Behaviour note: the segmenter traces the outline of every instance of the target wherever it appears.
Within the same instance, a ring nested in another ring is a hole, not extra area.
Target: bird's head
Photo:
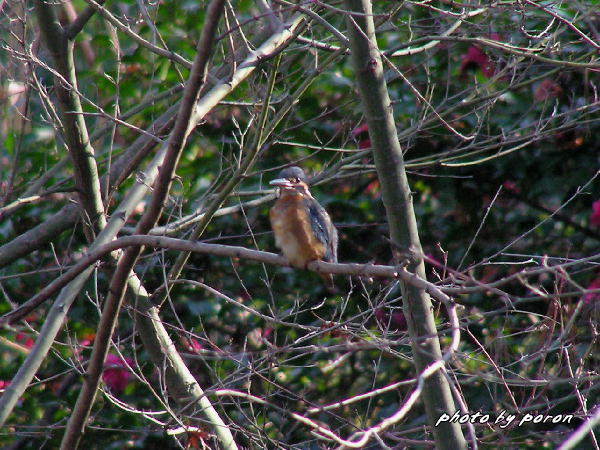
[[[276,179],[270,181],[270,185],[274,186],[278,188],[278,195],[283,195],[287,194],[296,195],[310,195],[306,181],[307,179],[303,170],[299,167],[295,166],[291,166],[282,170]]]

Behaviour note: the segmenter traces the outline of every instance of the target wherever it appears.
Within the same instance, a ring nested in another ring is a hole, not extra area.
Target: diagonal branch
[[[205,23],[196,49],[197,53],[184,92],[174,129],[171,135],[167,152],[156,181],[151,201],[137,227],[137,232],[143,234],[148,232],[160,218],[172,181],[175,170],[189,134],[196,124],[191,118],[200,90],[206,78],[208,64],[214,44],[217,28],[225,0],[212,0],[208,7]],[[77,448],[84,431],[98,388],[108,350],[116,325],[130,275],[143,249],[142,245],[128,248],[118,263],[109,287],[108,294],[97,329],[97,333],[83,385],[65,431],[61,444],[61,449],[70,449]],[[211,424],[223,447],[233,449],[237,448],[230,431],[209,402],[204,405],[203,412]]]
[[[190,236],[190,241],[195,241],[200,237],[218,210],[226,199],[240,183],[254,163],[262,146],[266,140],[266,136],[270,135],[294,104],[296,99],[305,91],[319,72],[315,71],[307,76],[305,80],[291,96],[288,103],[278,111],[265,131],[265,125],[268,112],[268,104],[274,85],[277,67],[271,71],[270,87],[266,90],[259,125],[250,148],[229,180],[207,207],[195,226]],[[291,41],[303,22],[302,15],[296,15],[288,24],[284,24],[281,31],[275,34],[262,46],[254,52],[239,66],[238,71],[250,74],[257,65],[268,57],[275,55]],[[168,276],[170,280],[177,279],[189,257],[189,254],[181,253],[171,268]],[[199,119],[206,103],[211,100],[211,94],[218,86],[200,100],[196,113],[196,118]],[[229,84],[231,88],[235,87],[239,81],[234,74]],[[323,65],[327,65],[337,57],[338,52],[328,58]],[[161,302],[157,299],[156,304]]]

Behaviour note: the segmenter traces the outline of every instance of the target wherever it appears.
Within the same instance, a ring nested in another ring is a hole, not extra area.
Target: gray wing
[[[332,222],[330,217],[326,211],[316,200],[307,198],[309,214],[311,226],[314,233],[317,238],[325,247],[326,251],[323,260],[327,262],[337,263],[338,232]]]

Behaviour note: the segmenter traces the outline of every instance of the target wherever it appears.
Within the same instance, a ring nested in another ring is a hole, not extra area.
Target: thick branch
[[[393,115],[393,111],[384,76],[382,60],[376,41],[371,4],[370,0],[345,0],[345,5],[352,13],[347,16],[351,45],[351,55],[371,140],[376,168],[381,185],[383,200],[390,229],[391,240],[397,257],[408,260],[407,269],[421,279],[425,279],[425,271],[415,215],[413,209],[411,193],[405,170],[403,157],[398,138]],[[429,296],[423,288],[402,280],[403,301],[417,372],[422,373],[432,367],[439,369],[425,379],[422,394],[429,422],[436,440],[436,447],[440,449],[455,449],[467,448],[460,425],[448,423],[433,426],[442,413],[453,414],[456,410],[448,383],[444,375],[441,351]]]
[[[83,11],[77,17],[65,30],[65,34],[68,40],[72,40],[76,37],[78,33],[82,31],[83,27],[87,24],[96,11],[95,7],[89,6]],[[102,6],[105,2],[105,0],[98,0],[98,5]]]
[[[54,7],[42,0],[36,0],[35,5],[42,34],[53,58],[56,70],[62,79],[56,76],[54,82],[61,112],[61,120],[63,125],[65,138],[73,164],[75,181],[84,215],[86,227],[90,241],[106,224],[106,220],[101,196],[99,176],[95,158],[95,153],[90,141],[80,100],[77,92],[77,81],[73,56],[73,42],[68,40],[64,31],[58,21]],[[68,81],[67,86],[63,80]]]

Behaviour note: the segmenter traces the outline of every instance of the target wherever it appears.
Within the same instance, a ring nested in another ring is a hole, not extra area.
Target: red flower
[[[360,149],[371,148],[371,143],[368,131],[368,124],[364,123],[356,128],[351,132],[352,136],[358,141],[358,148]]]
[[[16,333],[16,341],[20,343],[24,346],[28,348],[32,348],[34,344],[34,340],[32,338],[21,332]]]
[[[381,329],[391,331],[389,332],[395,333],[407,330],[407,323],[406,318],[403,312],[399,310],[396,310],[389,314],[384,307],[380,307],[376,309],[374,314],[377,322]]]
[[[518,193],[521,191],[518,185],[514,181],[510,180],[506,180],[503,184],[504,189],[511,192]]]
[[[473,70],[480,69],[483,75],[487,78],[491,78],[497,70],[489,57],[478,45],[471,45],[468,49],[466,54],[462,58],[460,70],[461,76],[468,70]],[[498,33],[491,33],[489,37],[493,40],[500,41],[500,37]]]
[[[466,55],[463,56],[460,69],[460,73],[463,74],[469,70],[481,69],[482,73],[487,79],[494,75],[495,70],[491,61],[487,54],[481,50],[478,46],[473,45],[468,48]]]
[[[211,436],[208,432],[201,430],[194,431],[187,431],[187,438],[186,449],[193,449],[206,448],[205,441],[209,440]]]
[[[600,227],[600,200],[596,200],[592,205],[592,213],[590,217],[590,220],[591,224],[597,227]]]
[[[371,194],[372,197],[376,197],[379,193],[380,189],[380,183],[378,179],[375,179],[369,183],[365,189],[367,193]]]
[[[134,362],[128,358],[124,361],[118,356],[113,354],[109,354],[106,359],[105,364],[105,368],[102,377],[103,381],[110,389],[114,393],[121,393],[128,384],[130,376],[129,370],[127,366],[132,364]]]

